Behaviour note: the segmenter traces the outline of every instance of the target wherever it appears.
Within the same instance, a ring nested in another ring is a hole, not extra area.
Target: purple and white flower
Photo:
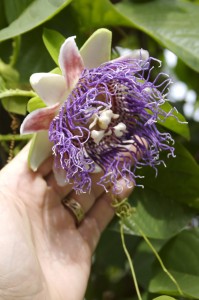
[[[21,133],[27,133],[38,132],[31,152],[30,163],[34,171],[51,152],[55,155],[55,165],[54,170],[59,183],[73,183],[74,189],[79,193],[91,190],[91,174],[97,172],[103,172],[99,184],[105,187],[106,183],[112,183],[114,193],[119,193],[118,178],[123,177],[128,187],[132,182],[136,185],[136,169],[141,166],[148,165],[154,168],[162,162],[159,157],[160,151],[165,150],[174,157],[174,149],[171,145],[173,141],[169,133],[161,132],[157,127],[157,121],[172,115],[165,112],[161,107],[166,102],[166,94],[170,79],[161,73],[153,80],[150,72],[158,61],[148,56],[148,51],[140,50],[114,60],[110,60],[111,38],[111,33],[104,28],[95,32],[79,52],[74,37],[68,38],[62,46],[60,51],[59,62],[62,74],[42,73],[33,74],[30,79],[32,87],[48,106],[37,110],[28,115],[21,126]]]

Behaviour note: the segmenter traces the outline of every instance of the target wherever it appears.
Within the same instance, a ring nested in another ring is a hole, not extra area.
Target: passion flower
[[[84,59],[78,51],[74,39],[71,38],[66,40],[60,51],[60,64],[63,75],[59,82],[51,80],[50,90],[54,93],[54,97],[59,95],[58,99],[53,99],[58,103],[50,107],[41,109],[29,115],[22,125],[22,132],[29,133],[31,131],[48,130],[50,143],[52,141],[52,152],[55,158],[55,172],[64,183],[72,183],[76,191],[80,193],[89,191],[91,187],[91,174],[95,172],[102,172],[99,184],[105,187],[107,183],[112,183],[113,193],[119,193],[118,178],[121,177],[125,180],[127,185],[136,184],[136,168],[148,165],[156,169],[156,166],[163,162],[159,157],[160,151],[165,150],[174,157],[173,139],[169,133],[161,132],[157,127],[157,121],[165,120],[168,116],[172,116],[172,112],[166,113],[161,107],[165,103],[167,90],[170,80],[165,74],[161,73],[153,80],[150,72],[158,61],[148,56],[146,51],[141,50],[135,54],[118,58],[114,60],[102,63],[98,66],[85,66]],[[33,89],[35,84],[35,90],[41,94],[43,99],[47,99],[44,88],[40,89],[41,81],[45,82],[45,76],[36,74],[36,80],[32,80]],[[39,117],[42,122],[38,123]],[[53,81],[55,90],[53,89]]]

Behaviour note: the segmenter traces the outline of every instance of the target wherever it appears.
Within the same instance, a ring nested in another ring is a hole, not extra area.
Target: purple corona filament
[[[159,157],[160,151],[165,150],[171,155],[174,156],[173,140],[170,134],[160,132],[157,127],[157,121],[160,120],[164,121],[167,117],[172,116],[172,112],[166,113],[160,106],[165,103],[166,92],[171,80],[165,74],[160,73],[153,81],[151,78],[152,64],[158,62],[152,58],[145,60],[139,59],[131,59],[111,61],[103,64],[97,68],[91,69],[84,69],[77,84],[60,109],[59,114],[55,117],[51,123],[49,131],[49,139],[54,143],[53,150],[55,157],[56,167],[64,169],[66,173],[66,182],[73,183],[75,190],[80,193],[89,191],[91,187],[91,174],[95,172],[102,171],[102,175],[98,184],[105,187],[106,183],[111,183],[115,194],[120,192],[120,186],[118,186],[118,178],[121,177],[126,181],[127,186],[132,183],[136,185],[136,168],[143,166],[150,166],[156,169],[156,166],[163,162]]]

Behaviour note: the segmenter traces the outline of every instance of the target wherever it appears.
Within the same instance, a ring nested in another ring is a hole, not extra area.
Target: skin
[[[1,222],[0,229],[0,300],[10,300],[14,299],[29,300],[83,300],[90,272],[92,255],[104,230],[114,215],[114,211],[111,205],[112,198],[110,192],[106,193],[95,183],[100,175],[93,174],[93,185],[90,194],[76,195],[72,189],[72,185],[61,187],[57,185],[52,170],[52,157],[44,162],[37,172],[32,172],[27,165],[27,157],[29,144],[0,172],[0,218]],[[85,219],[77,226],[73,215],[60,202],[65,196],[75,199],[81,204],[85,213]],[[133,191],[124,187],[122,192],[119,196],[120,200],[126,197]],[[120,178],[120,183],[123,187],[125,183]]]

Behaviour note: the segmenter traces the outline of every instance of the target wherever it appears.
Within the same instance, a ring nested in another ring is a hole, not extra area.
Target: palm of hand
[[[42,299],[55,300],[79,300],[83,299],[89,274],[92,251],[96,244],[99,237],[99,232],[97,226],[93,226],[93,219],[88,220],[87,224],[77,229],[75,225],[72,217],[60,204],[60,196],[54,187],[48,185],[41,174],[31,172],[26,165],[27,148],[19,157],[9,164],[0,174],[1,189],[0,200],[0,217],[1,221],[0,232],[0,299],[5,299],[44,300]],[[94,238],[91,242],[91,230]],[[9,179],[9,183],[5,181]],[[44,173],[49,171],[44,170]]]
[[[0,172],[0,218],[1,222],[0,231],[0,300],[14,300],[18,299],[29,300],[82,300],[85,292],[90,271],[91,259],[92,254],[98,242],[101,233],[113,217],[114,212],[110,204],[112,200],[111,193],[105,193],[103,188],[95,184],[99,179],[100,174],[92,174],[93,185],[89,194],[76,195],[72,190],[72,186],[58,187],[52,171],[52,159],[47,160],[35,174],[28,169],[27,162],[28,146],[26,146],[15,159]],[[81,205],[86,215],[82,223],[77,227],[71,214],[61,206],[61,201],[65,196],[75,198]],[[122,178],[117,180],[123,190],[118,197],[122,199],[128,197],[133,188],[126,188],[126,183]]]

